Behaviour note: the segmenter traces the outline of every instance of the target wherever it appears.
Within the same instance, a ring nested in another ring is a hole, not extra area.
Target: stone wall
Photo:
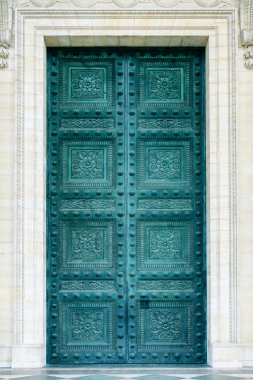
[[[14,48],[10,49],[10,58],[8,62],[8,69],[4,70],[0,70],[0,166],[0,258],[0,329],[0,366],[5,366],[10,365],[11,359],[11,348],[13,341],[13,309],[14,305],[13,294],[14,272],[13,262],[14,252],[14,161],[15,139],[14,141],[15,131],[15,69]]]

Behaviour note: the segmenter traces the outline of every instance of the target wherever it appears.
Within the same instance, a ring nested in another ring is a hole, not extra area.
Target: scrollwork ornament
[[[234,0],[154,0],[157,5],[161,7],[168,8],[172,8],[180,5],[184,8],[187,4],[191,7],[195,5],[196,5],[202,8],[222,8],[234,6],[237,4]]]
[[[8,66],[7,61],[9,55],[9,51],[8,50],[10,46],[7,42],[3,41],[1,41],[0,46],[0,69],[6,68]]]
[[[237,4],[233,1],[227,0],[219,1],[221,0],[215,0],[210,1],[206,0],[195,0],[195,1],[199,6],[204,7],[210,8],[221,7],[221,8],[224,7],[234,6]]]
[[[241,34],[241,38],[242,46],[244,47],[244,51],[245,67],[248,69],[253,70],[253,0],[241,0],[240,5],[240,18]]]
[[[82,8],[90,8],[97,5],[98,4],[113,4],[119,7],[124,8],[134,7],[135,6],[139,3],[148,3],[153,1],[151,0],[22,0],[18,1],[18,6],[26,6],[33,5],[37,7],[47,8],[50,7],[54,6],[58,4],[71,4],[77,7]]]
[[[122,8],[133,7],[137,5],[139,4],[137,3],[148,3],[151,1],[149,0],[125,0],[127,1],[123,0],[114,0],[114,4]]]
[[[8,65],[7,61],[9,54],[9,50],[8,50],[11,45],[12,25],[12,5],[11,0],[0,0],[0,69],[5,69]]]
[[[253,70],[253,45],[248,45],[250,46],[245,46],[244,49],[245,67],[248,68],[246,69]]]

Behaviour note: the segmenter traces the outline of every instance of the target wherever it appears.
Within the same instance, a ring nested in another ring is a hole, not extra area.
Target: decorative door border
[[[88,1],[87,8],[80,6],[80,0],[72,0],[71,5],[66,6],[66,0],[51,1],[46,1],[48,9],[37,7],[37,1],[32,0],[28,8],[21,6],[16,9],[16,130],[15,185],[15,251],[14,344],[12,348],[12,367],[40,367],[45,365],[46,347],[46,130],[46,46],[119,46],[123,45],[138,46],[206,46],[206,122],[207,134],[206,139],[207,211],[207,332],[208,364],[214,367],[242,366],[242,348],[239,343],[237,303],[237,257],[236,226],[237,215],[236,204],[237,197],[236,180],[236,50],[237,36],[236,31],[237,9],[226,1],[213,1],[213,6],[205,6],[203,1],[191,1],[195,4],[192,10],[188,5],[182,9],[181,1],[174,1],[174,6],[166,9],[165,1],[134,1],[128,5],[130,9],[123,9],[121,0],[106,1],[110,10],[104,11],[100,1]]]

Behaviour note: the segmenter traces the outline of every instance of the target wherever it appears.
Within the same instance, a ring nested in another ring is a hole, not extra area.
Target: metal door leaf
[[[205,303],[204,188],[205,159],[204,150],[205,132],[203,108],[204,74],[203,50],[199,49],[94,49],[88,48],[62,49],[48,50],[48,114],[47,245],[47,361],[51,364],[177,364],[204,363],[206,359],[205,324]]]

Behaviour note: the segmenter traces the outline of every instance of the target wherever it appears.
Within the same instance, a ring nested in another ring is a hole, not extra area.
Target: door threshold
[[[147,364],[143,365],[129,364],[93,364],[88,364],[84,366],[74,365],[61,365],[63,366],[57,365],[57,366],[50,364],[49,364],[44,367],[44,369],[61,370],[73,370],[71,369],[80,370],[85,370],[94,369],[94,368],[115,370],[122,369],[129,369],[145,371],[146,368],[151,369],[155,369],[159,368],[161,370],[174,369],[174,370],[183,368],[196,369],[212,369],[212,367],[211,367],[206,364],[180,364],[175,366],[174,364],[170,364],[166,365],[162,364]]]

